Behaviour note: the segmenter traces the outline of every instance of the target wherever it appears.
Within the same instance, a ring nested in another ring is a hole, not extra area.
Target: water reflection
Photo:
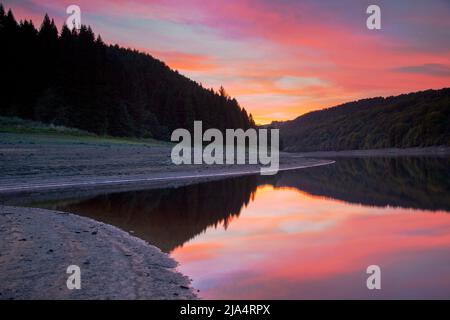
[[[414,157],[412,158],[377,158],[339,159],[334,165],[281,173],[268,182],[276,186],[287,186],[296,188],[314,195],[318,195],[337,199],[352,203],[375,206],[397,206],[407,208],[450,211],[450,158],[428,158]]]
[[[368,159],[340,159],[335,165],[281,173],[275,177],[249,176],[179,188],[111,194],[54,206],[58,210],[73,212],[118,226],[172,254],[181,263],[180,270],[193,278],[195,286],[201,289],[203,297],[210,298],[402,298],[433,297],[450,298],[450,198],[449,159],[406,158]],[[383,290],[378,292],[368,291],[365,285],[365,269],[370,263],[382,266]]]
[[[396,208],[368,207],[353,205],[331,199],[313,197],[292,189],[275,189],[270,185],[258,189],[254,201],[242,212],[241,217],[232,223],[226,232],[219,229],[212,229],[171,253],[181,263],[180,270],[194,279],[194,285],[201,290],[203,298],[261,299],[270,298],[274,299],[381,298],[450,298],[450,215],[440,210],[431,214],[427,211]],[[380,266],[382,271],[382,291],[369,291],[366,287],[366,267],[374,264]]]
[[[211,182],[185,187],[156,190],[117,193],[99,196],[78,202],[53,206],[58,210],[76,213],[110,224],[117,226],[126,231],[131,231],[138,237],[145,240],[166,252],[170,252],[204,231],[208,228],[222,226],[226,229],[232,219],[240,214],[241,209],[250,202],[257,188],[256,176],[249,176]]]

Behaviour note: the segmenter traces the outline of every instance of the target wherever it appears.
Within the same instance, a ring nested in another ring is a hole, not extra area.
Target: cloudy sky
[[[94,31],[101,34],[104,41],[138,49],[165,61],[168,65],[208,87],[218,89],[221,85],[253,114],[258,123],[291,119],[306,112],[361,98],[392,95],[425,89],[450,87],[450,0],[320,0],[126,0],[0,0],[7,9],[11,7],[17,19],[32,19],[38,27],[46,12],[61,26],[67,17],[65,10],[68,5],[75,4],[81,7],[83,24],[91,25]],[[366,9],[371,3],[381,6],[382,30],[368,30],[366,26]]]

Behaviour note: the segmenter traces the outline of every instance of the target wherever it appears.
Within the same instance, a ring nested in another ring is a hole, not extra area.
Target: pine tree
[[[40,28],[39,32],[39,36],[44,43],[47,44],[52,44],[58,40],[58,31],[53,19],[51,21],[48,15],[46,14]]]
[[[0,51],[0,61],[2,61],[2,81],[1,85],[2,95],[1,93],[2,101],[0,110],[3,114],[12,115],[16,115],[20,114],[20,109],[15,100],[20,96],[19,87],[18,75],[15,71],[15,66],[19,64],[18,58],[19,48],[19,42],[18,37],[19,27],[11,10],[9,10],[5,16],[3,6],[2,8],[3,14],[2,23],[0,31],[1,50]]]
[[[5,17],[5,13],[4,9],[3,4],[0,3],[0,26],[4,25],[3,24],[3,20]]]

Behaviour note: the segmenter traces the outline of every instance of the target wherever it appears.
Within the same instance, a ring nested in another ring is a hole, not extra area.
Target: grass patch
[[[62,126],[53,125],[35,121],[22,119],[17,117],[6,117],[0,116],[0,134],[4,133],[11,134],[28,135],[37,136],[35,135],[66,139],[81,143],[94,143],[117,144],[133,144],[156,145],[168,145],[171,143],[168,142],[147,138],[116,137],[108,136],[99,136],[93,133],[79,129]]]
[[[37,121],[26,120],[16,117],[4,117],[0,116],[0,132],[9,133],[32,133],[55,134],[59,134],[75,136],[91,136],[95,137],[96,135],[92,133],[78,129],[65,127],[66,126],[56,126],[52,124],[48,125]]]

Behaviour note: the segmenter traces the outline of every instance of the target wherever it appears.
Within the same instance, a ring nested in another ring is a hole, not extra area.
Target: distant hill
[[[96,37],[90,27],[83,26],[80,30],[72,32],[64,25],[60,33],[52,20],[46,15],[41,26],[37,30],[31,21],[16,21],[10,9],[7,14],[0,3],[0,53],[2,85],[0,87],[0,115],[9,117],[14,116],[56,125],[76,128],[102,135],[142,137],[152,137],[160,139],[168,139],[172,131],[177,128],[192,129],[194,120],[202,120],[205,128],[247,128],[255,126],[252,116],[221,88],[218,92],[208,89],[170,69],[167,65],[149,55],[134,50],[104,44],[100,36]]]
[[[301,116],[294,120],[279,124],[282,147],[284,151],[298,152],[303,151],[330,151],[363,149],[396,148],[435,146],[450,146],[450,88],[438,90],[430,90],[391,97],[366,99],[348,103],[327,109],[313,112]]]

